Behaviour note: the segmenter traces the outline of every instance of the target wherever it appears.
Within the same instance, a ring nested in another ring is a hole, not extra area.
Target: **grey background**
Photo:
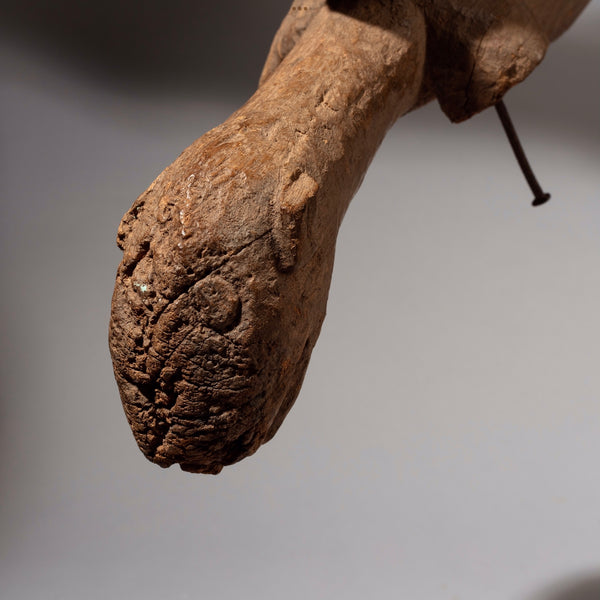
[[[4,7],[0,33],[1,220],[0,599],[217,599],[396,598],[415,600],[593,600],[600,598],[600,373],[598,369],[600,269],[599,2],[594,0],[573,28],[552,47],[542,66],[506,99],[542,185],[553,193],[551,204],[532,210],[530,195],[492,110],[460,126],[450,125],[435,104],[402,118],[388,135],[342,225],[326,321],[299,399],[277,436],[255,455],[213,477],[160,469],[142,458],[126,424],[112,375],[106,340],[110,295],[120,254],[113,241],[119,220],[139,193],[194,139],[223,120],[251,94],[271,38],[287,7],[285,2],[169,3],[76,3],[63,0],[49,4],[28,1]]]

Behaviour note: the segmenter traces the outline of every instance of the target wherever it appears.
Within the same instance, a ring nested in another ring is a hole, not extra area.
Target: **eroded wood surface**
[[[134,204],[121,223],[117,240],[123,252],[113,297],[109,342],[124,409],[140,448],[149,459],[164,467],[178,462],[185,471],[212,473],[250,454],[274,435],[296,398],[324,317],[338,229],[345,211],[387,129],[401,115],[435,95],[451,119],[460,120],[485,107],[530,72],[541,59],[549,41],[564,29],[586,2],[553,3],[555,12],[546,18],[532,17],[536,10],[545,11],[541,2],[376,1],[350,2],[313,0],[294,4],[276,36],[256,94],[224,123],[203,136],[182,153]]]

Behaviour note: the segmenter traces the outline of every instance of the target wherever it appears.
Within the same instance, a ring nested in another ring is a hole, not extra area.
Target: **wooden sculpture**
[[[188,147],[133,204],[120,225],[117,244],[123,251],[112,302],[110,348],[124,409],[137,441],[146,458],[165,467],[177,462],[185,471],[214,473],[252,453],[276,433],[298,393],[325,314],[337,233],[345,211],[385,133],[398,117],[435,97],[450,120],[461,121],[498,102],[508,89],[525,78],[540,62],[550,41],[564,31],[587,4],[585,0],[307,0],[294,2],[274,40],[256,93],[233,116]]]

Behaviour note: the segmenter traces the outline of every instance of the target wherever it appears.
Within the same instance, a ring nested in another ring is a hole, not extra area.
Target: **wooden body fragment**
[[[479,90],[490,63],[485,39],[492,34],[477,26],[482,43],[459,65],[472,69],[462,96],[446,81],[453,66],[438,57],[434,63],[428,59],[442,48],[453,47],[449,29],[453,10],[467,20],[471,13],[460,7],[478,2],[391,1],[329,2],[295,3],[275,40],[256,94],[228,120],[193,143],[153,183],[126,214],[119,229],[118,243],[124,252],[114,291],[110,326],[110,350],[125,411],[140,448],[149,459],[164,467],[178,462],[185,471],[212,473],[250,454],[274,435],[296,398],[324,317],[338,229],[345,211],[387,129],[400,116],[435,93],[451,117],[465,118],[506,86],[473,95],[467,89]],[[526,69],[542,57],[545,43],[527,37],[535,49]],[[432,16],[439,15],[441,26],[432,33]],[[466,47],[473,47],[469,37],[459,37]],[[548,32],[562,27],[550,21]]]

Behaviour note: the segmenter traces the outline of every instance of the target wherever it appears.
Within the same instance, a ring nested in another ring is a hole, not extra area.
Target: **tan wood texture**
[[[256,94],[224,123],[201,137],[155,180],[124,217],[117,238],[124,257],[117,274],[110,323],[110,348],[125,412],[142,452],[161,467],[177,463],[186,471],[212,473],[252,453],[274,435],[297,396],[325,314],[337,233],[343,215],[384,135],[398,117],[435,95],[450,118],[459,121],[497,101],[507,89],[525,77],[541,61],[548,42],[568,26],[586,2],[498,2],[445,0],[397,1],[311,1],[294,3],[275,38]]]

